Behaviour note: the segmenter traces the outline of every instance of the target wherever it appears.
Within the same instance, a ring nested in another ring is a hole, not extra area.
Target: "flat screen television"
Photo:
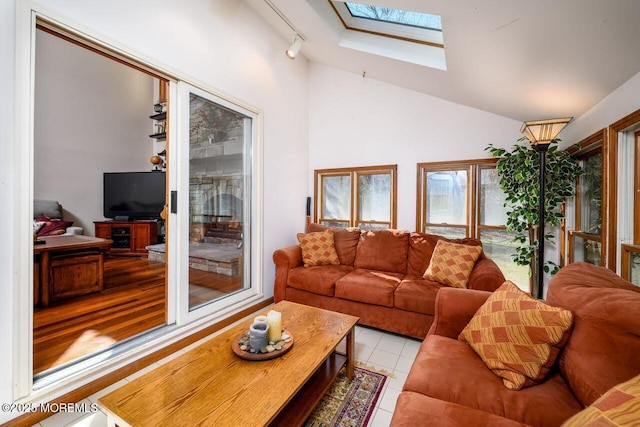
[[[104,217],[122,220],[160,219],[160,214],[165,206],[165,173],[161,171],[152,171],[150,172],[105,172],[103,182],[103,211]]]

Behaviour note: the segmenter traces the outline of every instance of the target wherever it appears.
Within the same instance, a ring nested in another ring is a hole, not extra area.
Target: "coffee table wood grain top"
[[[107,413],[110,425],[126,426],[195,425],[267,425],[272,421],[305,385],[317,370],[322,371],[335,360],[333,352],[343,338],[347,338],[347,375],[353,377],[354,327],[358,321],[357,317],[320,309],[286,301],[281,301],[271,308],[282,313],[282,324],[295,338],[295,344],[288,353],[274,359],[263,361],[250,361],[239,358],[232,352],[231,343],[238,334],[248,330],[253,318],[245,321],[99,399],[98,403]],[[266,314],[267,310],[255,314]]]
[[[43,244],[34,245],[34,254],[38,254],[44,252],[86,249],[91,248],[97,248],[105,250],[112,244],[112,240],[82,235],[58,235],[56,236],[47,236],[39,237],[38,239],[46,242]]]

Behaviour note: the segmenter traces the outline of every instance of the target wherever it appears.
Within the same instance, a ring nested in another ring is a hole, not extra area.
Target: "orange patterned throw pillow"
[[[454,243],[443,240],[439,240],[436,245],[429,265],[423,276],[426,279],[459,288],[467,288],[469,278],[477,260],[482,252],[482,247]]]
[[[640,426],[640,374],[630,380],[621,384],[619,384],[609,390],[592,404],[563,423],[561,427],[586,427],[609,426]]]
[[[533,385],[542,381],[554,363],[558,354],[567,341],[573,322],[573,315],[570,311],[551,306],[535,299],[522,291],[510,281],[506,281],[487,300],[478,310],[459,336],[460,340],[467,342],[493,372],[503,379],[504,385],[511,390],[516,390]]]
[[[302,249],[302,256],[305,267],[324,265],[339,265],[340,261],[335,248],[334,241],[334,230],[328,229],[320,232],[303,233],[299,233],[297,237]]]

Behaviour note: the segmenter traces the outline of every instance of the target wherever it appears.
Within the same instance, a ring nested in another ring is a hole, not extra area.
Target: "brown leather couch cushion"
[[[435,300],[438,292],[444,285],[415,276],[406,276],[399,285],[395,292],[395,307],[398,308],[424,314],[434,315],[435,309]]]
[[[574,330],[560,358],[561,372],[582,404],[587,407],[613,386],[628,380],[640,373],[640,288],[626,281],[608,269],[581,262],[571,264],[561,269],[553,278],[549,286],[547,303],[573,311],[574,317]]]
[[[360,268],[384,271],[405,274],[407,266],[407,257],[409,246],[409,232],[404,230],[376,230],[375,232],[362,230],[354,264],[354,268]]]
[[[335,282],[335,296],[339,298],[382,306],[390,307],[394,307],[394,292],[404,276],[403,274],[363,269],[356,269]]]
[[[540,426],[558,426],[583,408],[573,395],[562,378],[557,372],[550,375],[543,384],[517,391],[508,390],[503,384],[501,378],[492,373],[470,347],[461,341],[436,335],[428,335],[423,342],[404,386],[404,390],[417,392],[438,399],[512,419],[522,423]]]
[[[528,425],[489,413],[436,399],[414,392],[404,392],[398,397],[390,426],[396,427],[434,426],[441,427],[480,426],[503,427],[524,427]]]
[[[333,228],[334,232],[334,240],[335,248],[341,264],[346,265],[353,266],[356,255],[356,252],[360,236],[360,229],[356,228]],[[308,232],[315,232],[325,230],[331,228],[320,224],[313,223],[309,225]]]
[[[289,273],[289,286],[311,292],[317,294],[330,296],[334,296],[335,282],[346,275],[354,269],[352,267],[343,265],[328,265],[324,266],[299,267],[292,269]]]

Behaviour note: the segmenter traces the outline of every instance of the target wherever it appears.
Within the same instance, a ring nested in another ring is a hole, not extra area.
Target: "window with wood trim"
[[[622,253],[622,261],[621,265],[622,277],[626,280],[640,286],[640,245],[626,245],[621,245]]]
[[[622,258],[621,267],[622,278],[640,286],[640,131],[634,132],[634,213],[633,217],[634,241],[634,245],[629,245],[623,244],[621,247]]]
[[[397,164],[380,166],[328,169],[316,170],[314,175],[315,189],[315,222],[334,227],[356,227],[369,230],[395,228],[397,223]]]
[[[603,130],[594,134],[572,147],[568,150],[574,158],[578,161],[584,172],[578,179],[573,204],[574,209],[573,222],[573,229],[568,231],[566,251],[569,263],[582,261],[601,266],[605,265],[606,255],[606,230],[604,226],[604,221],[606,210],[606,202],[604,148],[607,133]]]
[[[634,133],[634,182],[634,245],[640,245],[640,130]]]
[[[505,194],[500,188],[499,177],[495,168],[497,159],[483,159],[477,160],[453,162],[421,163],[417,165],[418,171],[416,210],[416,231],[440,235],[450,238],[474,237],[482,241],[485,254],[496,262],[506,277],[526,291],[530,291],[529,267],[516,265],[511,258],[516,244],[513,240],[513,234],[506,230],[506,219]]]
[[[608,126],[608,138],[607,149],[605,150],[609,172],[607,176],[608,181],[607,192],[609,199],[607,210],[608,219],[607,224],[607,230],[609,237],[607,241],[607,267],[616,272],[620,265],[618,251],[622,251],[621,244],[632,244],[634,233],[632,229],[634,224],[634,214],[632,206],[637,195],[632,195],[633,185],[634,167],[637,173],[638,162],[637,157],[634,166],[634,133],[640,129],[640,108]]]

